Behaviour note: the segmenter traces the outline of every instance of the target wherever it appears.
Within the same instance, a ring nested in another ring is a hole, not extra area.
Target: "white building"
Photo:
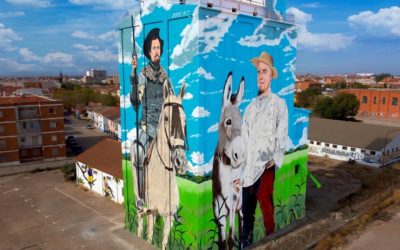
[[[123,181],[121,155],[122,157],[121,143],[109,138],[105,138],[75,158],[76,164],[76,178],[77,183],[82,185],[89,189],[118,203],[122,204],[124,200],[123,189]]]
[[[370,124],[359,122],[350,122],[315,118],[311,118],[309,129],[309,154],[324,157],[345,161],[353,160],[361,164],[376,167],[380,167],[400,160],[400,128]]]

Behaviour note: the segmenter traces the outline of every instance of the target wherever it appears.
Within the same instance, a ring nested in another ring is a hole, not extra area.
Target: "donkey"
[[[176,179],[176,170],[181,174],[185,173],[187,165],[187,161],[185,153],[187,136],[186,131],[186,117],[183,109],[182,102],[186,88],[184,83],[178,95],[176,96],[171,86],[166,81],[163,85],[163,92],[164,100],[157,130],[157,135],[150,145],[143,163],[144,167],[145,189],[145,206],[142,210],[137,209],[138,227],[138,235],[141,236],[143,228],[143,217],[148,215],[147,240],[152,243],[155,218],[156,214],[162,216],[164,221],[162,249],[166,249],[171,228],[173,224],[174,216],[177,210],[179,202],[179,194]],[[136,171],[132,171],[133,175],[134,181],[138,181]],[[131,147],[131,157],[134,157],[134,146]],[[134,187],[135,196],[138,197],[138,190]]]
[[[225,83],[223,97],[223,102],[219,126],[218,144],[214,154],[212,177],[213,203],[214,218],[218,228],[219,237],[218,244],[220,249],[226,249],[226,231],[227,219],[229,216],[229,238],[228,245],[229,249],[234,249],[235,214],[238,214],[239,222],[239,240],[241,235],[243,219],[242,208],[242,190],[241,183],[243,183],[242,176],[242,171],[244,159],[244,149],[243,140],[241,135],[242,127],[242,119],[239,108],[243,98],[245,81],[243,77],[236,95],[232,95],[232,72],[230,72]]]

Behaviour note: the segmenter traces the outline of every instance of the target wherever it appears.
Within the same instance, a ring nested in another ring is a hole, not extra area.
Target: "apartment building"
[[[61,159],[66,157],[63,108],[62,102],[42,97],[30,95],[21,95],[23,96],[4,97],[0,97],[0,166],[16,165],[22,163],[37,161],[56,159]]]
[[[360,103],[360,106],[358,114],[360,116],[368,117],[391,118],[400,119],[400,102],[399,104],[400,96],[400,90],[392,89],[347,89],[341,91],[346,93],[355,94]]]

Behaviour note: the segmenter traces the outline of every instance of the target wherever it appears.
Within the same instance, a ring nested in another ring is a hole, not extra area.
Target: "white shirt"
[[[253,185],[263,173],[265,169],[265,164],[273,160],[277,168],[280,168],[283,162],[286,143],[286,139],[288,135],[288,112],[286,102],[275,94],[269,93],[265,96],[260,96],[254,99],[245,110],[242,129],[246,150],[246,163],[244,169],[244,181],[243,186],[246,187]]]

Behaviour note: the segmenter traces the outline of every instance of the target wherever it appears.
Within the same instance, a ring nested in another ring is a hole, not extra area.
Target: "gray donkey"
[[[242,164],[244,161],[244,149],[243,140],[241,135],[242,131],[242,119],[239,108],[243,98],[244,92],[244,78],[242,78],[238,92],[232,96],[232,72],[230,72],[225,83],[223,97],[223,102],[219,126],[218,144],[214,154],[212,177],[213,199],[214,220],[218,228],[219,237],[218,241],[219,249],[226,249],[226,234],[227,218],[229,218],[229,238],[228,245],[229,249],[233,249],[235,241],[234,235],[235,227],[235,214],[238,214],[239,222],[239,240],[242,229],[243,220],[242,209],[242,190],[241,183],[243,183],[242,176]]]

